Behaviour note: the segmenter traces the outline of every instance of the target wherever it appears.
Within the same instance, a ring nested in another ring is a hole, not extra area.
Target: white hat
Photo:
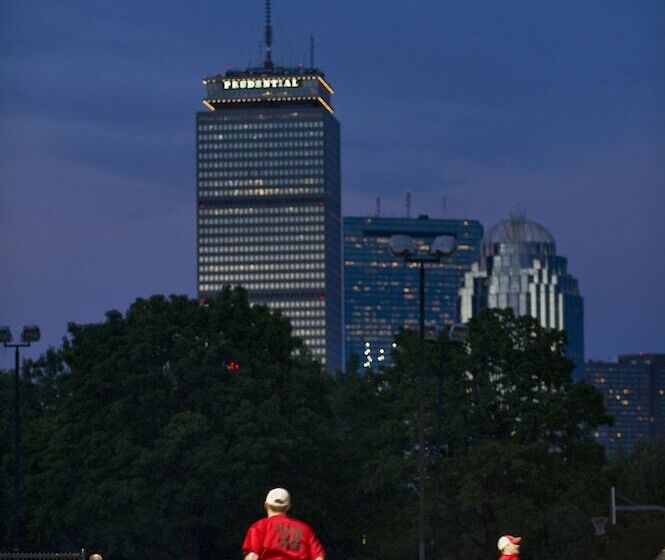
[[[503,551],[509,544],[519,544],[523,538],[519,537],[515,537],[511,535],[506,535],[499,538],[497,545],[499,551]]]
[[[264,502],[271,506],[290,506],[290,496],[287,490],[280,488],[276,488],[269,491]]]

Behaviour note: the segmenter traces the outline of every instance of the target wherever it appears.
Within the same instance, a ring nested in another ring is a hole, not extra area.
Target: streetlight
[[[425,358],[425,327],[424,323],[425,309],[425,299],[424,295],[425,283],[425,263],[438,263],[443,257],[451,255],[455,251],[456,245],[454,236],[437,236],[430,246],[429,254],[418,254],[412,237],[408,235],[392,235],[389,241],[389,247],[393,256],[400,258],[407,262],[419,263],[419,332],[420,352],[418,386],[418,425],[419,459],[418,473],[419,483],[419,501],[418,524],[419,546],[419,560],[425,560],[425,460],[424,410],[425,376],[426,363]]]
[[[21,491],[21,440],[19,386],[20,358],[19,349],[22,347],[29,347],[32,343],[40,340],[41,333],[37,325],[23,326],[20,343],[12,343],[13,338],[10,327],[4,326],[0,327],[0,342],[6,347],[15,349],[14,392],[14,512],[13,545],[14,551],[18,552],[20,547]]]

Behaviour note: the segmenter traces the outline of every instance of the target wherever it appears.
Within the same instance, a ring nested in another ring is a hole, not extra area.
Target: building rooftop
[[[554,238],[550,232],[541,225],[522,216],[514,216],[506,220],[500,222],[489,229],[483,240],[483,244],[514,243],[546,243],[555,244]]]

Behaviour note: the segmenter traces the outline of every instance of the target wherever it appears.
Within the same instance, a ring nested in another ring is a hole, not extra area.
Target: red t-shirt
[[[311,528],[305,523],[282,514],[264,518],[256,522],[248,529],[242,546],[243,554],[253,552],[257,554],[261,560],[314,560],[319,557],[325,556],[325,551]]]
[[[502,554],[499,558],[499,560],[520,560],[520,559],[519,555],[510,555]]]

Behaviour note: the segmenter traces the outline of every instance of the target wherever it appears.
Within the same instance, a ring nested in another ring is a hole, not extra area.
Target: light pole
[[[419,453],[418,476],[419,497],[418,520],[419,560],[425,560],[425,483],[426,467],[424,421],[425,377],[426,364],[425,347],[425,263],[438,263],[443,257],[451,255],[455,251],[456,245],[455,238],[451,236],[437,236],[429,248],[429,254],[418,254],[412,237],[407,235],[392,235],[389,241],[390,250],[393,255],[402,259],[406,262],[418,263],[419,267],[419,339],[420,347],[418,385],[418,437]]]
[[[13,538],[13,548],[16,553],[20,550],[21,510],[21,437],[19,388],[20,360],[19,348],[28,347],[34,342],[40,341],[40,329],[37,325],[23,326],[20,343],[12,343],[13,337],[10,328],[6,326],[0,327],[0,342],[6,347],[15,348],[14,391],[13,407],[14,413],[14,515]]]

